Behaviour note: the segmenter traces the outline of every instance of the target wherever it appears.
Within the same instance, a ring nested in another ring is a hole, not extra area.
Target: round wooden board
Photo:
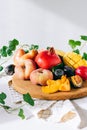
[[[28,93],[34,98],[42,99],[51,100],[61,100],[70,99],[74,99],[83,97],[87,96],[87,81],[84,82],[82,87],[81,88],[73,89],[69,92],[58,92],[51,94],[46,94],[41,91],[41,87],[39,85],[35,85],[33,84],[28,80],[22,80],[18,79],[14,76],[13,75],[12,82],[12,87],[18,92],[22,94],[24,94]]]

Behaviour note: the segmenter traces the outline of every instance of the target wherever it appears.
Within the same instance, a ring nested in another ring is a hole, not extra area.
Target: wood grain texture
[[[12,87],[18,92],[22,94],[28,93],[34,98],[42,99],[51,100],[61,100],[70,99],[74,99],[83,97],[87,96],[87,81],[84,82],[82,87],[80,88],[75,89],[71,89],[71,91],[69,92],[58,92],[51,94],[46,94],[41,91],[41,87],[39,85],[35,85],[33,84],[28,80],[23,80],[17,79],[14,75],[12,78]]]

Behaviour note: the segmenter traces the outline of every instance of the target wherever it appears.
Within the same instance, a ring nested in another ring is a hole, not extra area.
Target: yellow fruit
[[[87,62],[84,58],[83,60],[81,55],[74,52],[69,52],[67,53],[63,56],[63,60],[65,64],[75,69],[79,67],[80,66],[87,66]]]
[[[64,51],[55,49],[55,53],[58,55],[63,57],[66,53]]]
[[[60,78],[62,79],[54,80],[48,80],[47,82],[47,86],[43,86],[41,87],[42,91],[42,92],[50,94],[50,93],[54,93],[58,91],[70,91],[71,88],[70,85],[69,79],[64,75]]]
[[[71,89],[69,79],[65,79],[67,80],[59,86],[59,91],[70,91]]]
[[[42,86],[41,89],[42,87],[42,92],[47,93],[54,93],[58,91],[59,89],[60,83],[61,85],[61,80],[57,80],[53,82],[47,86]]]

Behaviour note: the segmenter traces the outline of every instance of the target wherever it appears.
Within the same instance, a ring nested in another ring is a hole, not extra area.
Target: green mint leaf
[[[87,41],[87,36],[83,35],[80,36],[82,40]]]
[[[73,50],[76,46],[75,41],[71,39],[70,39],[68,43],[71,47]]]
[[[25,119],[25,117],[23,109],[20,109],[18,115],[20,117],[23,119]]]
[[[87,60],[87,53],[84,52],[82,58],[86,60]]]
[[[72,51],[78,54],[80,54],[80,53],[79,49],[77,49],[75,50]]]
[[[3,69],[3,66],[0,66],[0,71],[4,70]]]
[[[33,106],[34,106],[34,101],[31,97],[29,93],[25,94],[23,94],[23,97],[24,101]]]
[[[36,49],[34,50],[38,50],[39,46],[37,45],[31,44],[30,49],[31,50]]]

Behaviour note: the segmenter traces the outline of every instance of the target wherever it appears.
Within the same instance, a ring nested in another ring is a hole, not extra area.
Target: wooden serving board
[[[69,92],[58,92],[51,94],[46,94],[41,91],[41,87],[39,85],[35,85],[33,84],[28,80],[22,80],[18,79],[14,76],[13,75],[12,82],[12,87],[18,92],[22,94],[24,94],[28,93],[34,98],[42,99],[51,100],[61,100],[70,99],[74,99],[83,97],[87,96],[87,81],[84,82],[82,87],[81,88],[71,89],[71,91]]]

